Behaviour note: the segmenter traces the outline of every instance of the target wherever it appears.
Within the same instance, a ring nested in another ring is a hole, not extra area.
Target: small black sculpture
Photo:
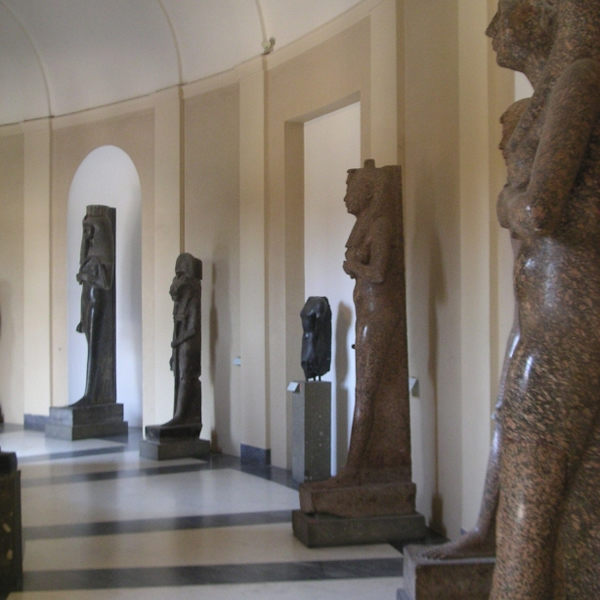
[[[302,322],[303,331],[301,360],[301,364],[307,380],[319,378],[330,370],[331,358],[331,326],[332,314],[327,297],[310,296],[306,302],[300,314]]]
[[[83,233],[80,256],[80,266],[76,281],[82,286],[81,305],[81,319],[76,328],[78,332],[85,334],[88,347],[86,387],[82,398],[74,405],[81,406],[112,403],[116,402],[116,332],[115,253],[116,209],[101,205],[89,205],[83,220]]]

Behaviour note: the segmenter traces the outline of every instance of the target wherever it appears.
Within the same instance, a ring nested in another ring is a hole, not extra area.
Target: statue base
[[[431,546],[406,546],[404,550],[404,590],[398,590],[397,600],[455,600],[465,598],[472,600],[488,600],[490,594],[495,561],[495,557],[480,557],[446,560],[424,558],[419,554],[426,549],[431,549]]]
[[[128,430],[128,423],[123,420],[123,405],[115,403],[105,404],[74,405],[63,407],[51,407],[49,420],[45,428],[46,437],[54,438],[72,441],[76,440],[127,434]]]
[[[324,482],[300,484],[300,507],[303,512],[308,514],[319,513],[351,518],[409,515],[415,512],[415,505],[416,485],[411,482],[386,482],[354,483],[349,480],[346,484],[333,478]]]
[[[152,460],[170,460],[180,458],[202,458],[210,455],[210,441],[198,439],[202,428],[202,423],[180,425],[161,425],[149,426],[145,427],[146,439],[140,442],[140,456]]]
[[[16,453],[0,452],[0,594],[7,594],[12,591],[19,591],[23,588],[22,544],[21,505],[20,493],[21,489],[20,473],[17,469]]]
[[[331,383],[323,381],[291,382],[287,389],[292,392],[292,478],[297,482],[325,480],[331,476]]]
[[[299,510],[293,510],[292,516],[293,535],[309,548],[386,543],[423,540],[427,533],[425,517],[418,513],[401,515],[349,518],[337,517],[325,514],[307,514]]]

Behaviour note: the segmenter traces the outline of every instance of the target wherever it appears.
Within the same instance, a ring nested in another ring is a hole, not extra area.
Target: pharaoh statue
[[[496,560],[490,600],[596,600],[600,593],[600,513],[597,508],[600,479],[600,249],[600,3],[594,0],[501,0],[488,30],[500,66],[526,73],[535,90],[503,149],[508,168],[508,180],[497,201],[499,223],[510,231],[515,252],[514,281],[517,320],[506,355],[496,429],[480,519],[474,531],[439,553],[440,557],[476,553],[478,544],[495,546]]]
[[[80,321],[76,328],[78,332],[85,334],[88,347],[86,385],[84,395],[75,405],[80,407],[96,404],[116,403],[116,311],[115,280],[115,243],[116,209],[101,205],[89,205],[83,221],[83,233],[80,256],[80,264],[77,280],[82,287]]]
[[[173,313],[174,325],[170,366],[174,374],[175,385],[174,400],[174,417],[165,426],[196,424],[201,425],[201,384],[199,380],[201,372],[201,296],[202,262],[188,253],[182,253],[177,257],[175,270],[176,274],[170,288],[170,294],[174,302]]]
[[[171,343],[172,355],[169,363],[174,375],[174,403],[172,419],[161,425],[149,425],[145,427],[146,439],[140,442],[140,455],[154,460],[165,460],[187,457],[201,457],[210,453],[210,441],[199,439],[202,428],[202,400],[200,376],[201,372],[201,296],[202,262],[189,253],[181,253],[176,260],[175,273],[169,292],[173,302],[173,335]]]
[[[331,358],[331,325],[332,313],[327,297],[310,296],[307,300],[300,314],[303,330],[301,358],[301,364],[307,380],[319,378],[330,370]]]
[[[392,166],[377,168],[372,160],[367,160],[363,168],[348,171],[345,203],[348,211],[357,218],[347,242],[343,270],[356,282],[353,294],[356,312],[356,378],[355,407],[347,463],[338,475],[322,482],[303,484],[300,488],[301,510],[305,513],[323,513],[345,517],[360,517],[394,515],[414,513],[415,488],[411,481],[411,465],[406,334],[401,179],[400,167]]]

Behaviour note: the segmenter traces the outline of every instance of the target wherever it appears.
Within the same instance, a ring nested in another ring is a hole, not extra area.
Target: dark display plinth
[[[0,593],[5,594],[12,591],[22,590],[23,580],[22,555],[22,535],[20,489],[20,473],[17,469],[17,461],[15,453],[0,452]]]
[[[123,420],[123,404],[109,403],[107,404],[94,404],[79,406],[75,405],[63,407],[51,407],[49,421],[46,425],[45,431],[47,437],[69,440],[76,440],[99,437],[128,434],[128,423]]]
[[[306,481],[319,481],[329,478],[331,474],[331,383],[320,381],[309,381],[305,382],[295,382],[287,388],[293,387],[293,406],[292,421],[293,437],[292,476],[295,481],[300,483]]]
[[[398,600],[488,600],[490,595],[493,572],[496,558],[490,557],[443,560],[424,558],[419,554],[424,549],[432,547],[418,546],[409,546],[404,548],[404,590],[398,590]]]
[[[296,509],[292,514],[293,533],[306,547],[324,547],[382,543],[391,543],[423,539],[426,535],[426,527],[425,518],[420,513],[375,517],[342,518],[323,514],[312,515]]]
[[[210,441],[198,439],[203,425],[199,424],[146,426],[146,439],[140,442],[140,456],[152,460],[167,460],[181,458],[201,458],[210,454]]]

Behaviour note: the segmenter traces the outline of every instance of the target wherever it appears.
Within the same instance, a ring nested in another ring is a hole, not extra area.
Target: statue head
[[[559,0],[499,0],[497,11],[485,33],[492,39],[493,48],[496,52],[498,64],[503,67],[522,72],[529,76],[532,70],[540,69],[546,61],[554,43],[557,25],[557,16]]]
[[[370,205],[374,195],[374,181],[372,175],[364,169],[349,169],[347,177],[347,192],[344,199],[348,212],[356,216],[365,211]],[[365,168],[369,162],[368,166],[374,168],[374,161],[366,161]]]
[[[186,276],[195,279],[202,279],[202,262],[189,253],[181,253],[176,260],[175,271],[177,276]]]

